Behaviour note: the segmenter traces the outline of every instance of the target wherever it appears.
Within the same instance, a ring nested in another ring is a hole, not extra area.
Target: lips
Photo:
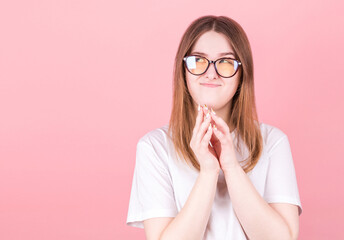
[[[222,85],[214,84],[202,83],[200,84],[206,87],[212,87],[212,88],[221,86]]]

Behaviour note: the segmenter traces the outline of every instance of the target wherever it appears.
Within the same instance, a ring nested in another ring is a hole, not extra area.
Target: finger
[[[228,142],[228,140],[224,134],[215,127],[214,128],[214,134],[221,143],[224,147]]]
[[[210,123],[207,129],[207,131],[204,136],[201,142],[201,146],[204,147],[208,147],[210,139],[211,139],[212,133],[213,133],[211,124]]]
[[[215,122],[218,129],[219,130],[223,132],[225,134],[229,134],[230,132],[230,130],[227,124],[221,117],[217,116],[215,112],[211,109],[211,116],[214,121]]]
[[[208,112],[211,117],[210,112],[210,111],[207,105],[205,103],[203,106],[202,104],[204,117]],[[213,122],[213,120],[210,121]]]
[[[196,135],[196,143],[200,143],[204,136],[210,123],[211,119],[210,114],[208,113],[205,118],[205,119],[201,125],[199,130],[197,134]]]
[[[210,140],[212,144],[213,144],[219,141],[215,134],[212,134],[211,140]],[[216,132],[214,130],[216,129],[216,125],[211,122],[211,123],[213,127],[213,132]]]
[[[219,159],[219,157],[214,149],[214,148],[209,145],[208,144],[208,148],[211,153],[218,159]],[[214,132],[214,128],[212,131]],[[213,133],[212,136],[214,135]]]
[[[207,105],[205,104],[201,106],[203,107],[202,108],[204,112],[204,114],[207,114],[209,111],[209,109]]]
[[[195,124],[193,131],[193,135],[196,135],[199,130],[200,127],[202,122],[203,122],[203,110],[202,106],[198,105],[198,111]]]

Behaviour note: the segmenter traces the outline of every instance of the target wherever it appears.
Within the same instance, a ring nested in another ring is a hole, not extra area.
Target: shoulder
[[[157,145],[165,146],[167,142],[168,134],[168,124],[162,126],[149,131],[139,138],[138,143],[138,145],[142,143],[146,143],[146,144],[158,146]]]
[[[273,125],[265,123],[260,122],[260,128],[263,139],[264,145],[265,148],[267,153],[271,153],[274,148],[283,140],[285,139],[288,140],[287,134],[279,128]]]
[[[169,157],[169,150],[168,145],[169,141],[168,132],[168,125],[164,125],[164,126],[159,127],[149,131],[146,133],[141,137],[139,139],[137,143],[137,155],[140,155],[149,156],[150,159],[156,159],[160,161],[162,160],[166,162]]]

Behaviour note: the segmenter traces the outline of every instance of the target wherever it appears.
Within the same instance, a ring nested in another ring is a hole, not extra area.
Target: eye
[[[196,57],[196,62],[200,62],[201,63],[205,62],[205,59],[200,57]]]
[[[229,59],[222,59],[218,62],[220,63],[224,63],[233,65],[233,60]]]

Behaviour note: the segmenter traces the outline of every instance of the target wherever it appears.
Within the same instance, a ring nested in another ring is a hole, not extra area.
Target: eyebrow
[[[219,56],[230,55],[230,54],[234,56],[235,56],[234,53],[230,52],[223,52],[225,53],[220,53]],[[196,52],[198,51],[190,53],[193,54],[198,54],[208,56],[207,54],[200,52]]]

